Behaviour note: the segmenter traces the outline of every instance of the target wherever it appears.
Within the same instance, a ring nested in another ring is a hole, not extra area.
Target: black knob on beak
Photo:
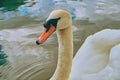
[[[38,39],[36,42],[37,45],[40,45],[40,43]]]

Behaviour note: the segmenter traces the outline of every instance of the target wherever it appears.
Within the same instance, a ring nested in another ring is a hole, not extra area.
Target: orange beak
[[[37,39],[36,44],[41,44],[46,41],[51,34],[55,31],[55,28],[51,23],[50,27],[51,28],[47,31],[46,27],[38,38],[38,41]]]

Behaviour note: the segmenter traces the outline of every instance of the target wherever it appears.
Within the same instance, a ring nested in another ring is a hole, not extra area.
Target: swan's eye
[[[58,20],[62,19],[60,17],[58,18],[50,19],[46,22],[43,24],[44,28],[48,29],[45,31],[47,32],[50,28],[51,23],[56,29],[58,21]]]

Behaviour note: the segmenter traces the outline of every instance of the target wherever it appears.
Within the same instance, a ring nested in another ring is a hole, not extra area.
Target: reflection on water
[[[91,0],[93,1],[85,0],[24,0],[26,1],[22,0],[14,0],[6,1],[2,0],[3,2],[0,1],[1,5],[0,3],[0,21],[7,20],[14,17],[23,16],[28,16],[34,18],[34,19],[40,21],[38,20],[42,20],[45,19],[52,10],[58,8],[56,9],[60,8],[58,9],[64,9],[70,12],[74,20],[75,19],[85,19],[89,18],[89,20],[95,22],[93,21],[100,20],[104,20],[104,18],[106,18],[119,21],[120,19],[120,8],[119,10],[120,5],[120,1],[116,0]],[[10,7],[11,9],[10,11],[9,9]],[[8,7],[8,10],[7,8],[4,7]],[[5,12],[2,11],[5,10]],[[46,16],[43,15],[46,14]],[[4,5],[2,4],[5,3]],[[11,5],[14,4],[16,5]],[[115,6],[110,6],[113,5]]]
[[[0,21],[8,20],[15,17],[22,16],[28,16],[34,18],[34,19],[39,21],[45,19],[53,9],[57,8],[58,9],[64,9],[70,12],[73,18],[75,18],[75,8],[72,7],[71,4],[70,5],[67,1],[63,0],[56,0],[58,1],[54,0],[49,1],[51,0],[25,0],[27,1],[23,0],[20,1],[16,0],[18,1],[13,0],[9,1],[6,1],[2,0],[5,2],[1,2],[5,5],[1,5],[0,8]],[[43,15],[46,14],[46,16]],[[16,5],[13,5],[14,4]]]

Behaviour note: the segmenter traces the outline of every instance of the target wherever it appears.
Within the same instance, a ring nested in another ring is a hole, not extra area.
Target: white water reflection
[[[21,16],[28,16],[34,18],[34,19],[40,21],[38,20],[42,20],[46,18],[47,18],[47,17],[52,10],[57,8],[62,9],[68,10],[71,14],[74,20],[75,19],[81,20],[84,19],[90,19],[88,20],[95,22],[93,21],[100,20],[104,20],[104,18],[108,18],[119,21],[120,19],[120,8],[119,10],[120,4],[120,0],[90,0],[92,1],[86,0],[81,1],[79,0],[74,0],[76,1],[72,0],[34,0],[35,2],[35,4],[30,3],[32,4],[31,6],[27,6],[25,5],[30,4],[28,3],[27,3],[18,7],[17,11],[10,11],[3,13],[4,12],[0,11],[0,20],[6,20],[10,19],[14,17]],[[43,15],[46,14],[46,16]],[[111,6],[112,5],[114,6]]]
[[[64,1],[60,0],[57,0],[57,2],[53,0],[34,0],[35,3],[33,5],[32,2],[28,2],[25,4],[18,7],[16,11],[12,11],[4,12],[4,14],[1,10],[0,14],[3,16],[0,16],[0,19],[1,21],[6,20],[19,16],[28,16],[34,18],[34,19],[39,21],[40,20],[44,20],[46,17],[47,19],[47,17],[52,10],[59,6],[59,9],[64,9],[70,12],[74,19],[75,15],[75,9],[73,7],[72,8],[70,4],[67,3],[69,2],[62,0]],[[46,16],[44,16],[45,13]]]

